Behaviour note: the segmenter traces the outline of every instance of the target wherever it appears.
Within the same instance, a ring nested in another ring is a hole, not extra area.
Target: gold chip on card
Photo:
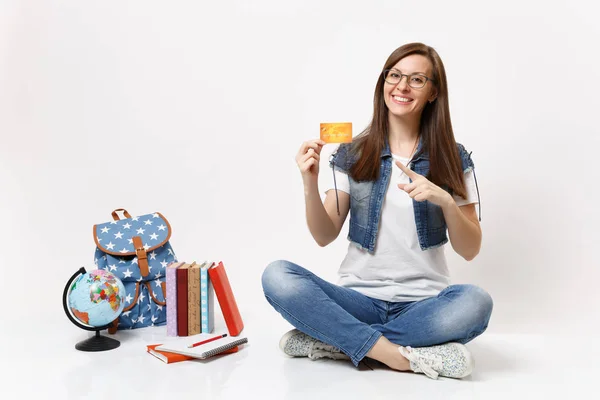
[[[342,123],[320,123],[320,139],[328,143],[352,143],[352,123],[348,122]]]

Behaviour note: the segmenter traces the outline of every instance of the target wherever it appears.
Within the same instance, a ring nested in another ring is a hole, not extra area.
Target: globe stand
[[[121,346],[119,341],[105,336],[101,336],[99,330],[96,330],[96,334],[89,338],[78,342],[75,346],[76,349],[82,351],[100,351],[111,350]]]
[[[67,302],[67,297],[71,284],[75,278],[82,274],[86,273],[85,267],[81,267],[69,280],[66,285],[63,292],[63,308],[67,316],[71,322],[80,328],[89,331],[95,331],[95,335],[79,342],[75,346],[76,350],[92,352],[111,350],[120,346],[120,341],[100,335],[100,330],[109,329],[110,323],[104,326],[98,327],[87,326],[77,321],[70,312]]]

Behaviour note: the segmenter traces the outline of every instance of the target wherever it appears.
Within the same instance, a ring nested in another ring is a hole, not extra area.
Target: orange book
[[[242,319],[234,296],[224,267],[223,263],[219,261],[219,264],[211,266],[208,270],[209,276],[226,323],[228,331],[231,336],[238,336],[244,327]]]
[[[183,361],[192,360],[196,358],[180,354],[157,350],[156,349],[157,346],[161,346],[162,344],[147,345],[147,352],[162,361],[168,364]],[[239,347],[234,347],[219,354],[226,354],[235,353],[239,351]]]

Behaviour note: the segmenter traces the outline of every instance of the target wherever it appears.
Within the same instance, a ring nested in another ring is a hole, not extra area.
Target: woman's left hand
[[[425,177],[413,171],[398,161],[396,161],[396,165],[413,181],[408,184],[398,184],[398,187],[408,193],[410,197],[419,202],[425,201],[426,200],[441,207],[446,207],[450,202],[454,200],[450,194],[443,189],[431,182]]]

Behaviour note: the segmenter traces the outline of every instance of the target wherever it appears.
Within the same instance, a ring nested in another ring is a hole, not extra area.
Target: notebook
[[[163,345],[161,344],[154,344],[152,345],[147,345],[147,352],[162,361],[168,364],[183,361],[192,360],[196,357],[190,357],[185,355],[163,351],[156,350],[156,347]],[[234,353],[238,351],[238,347],[236,346],[219,354],[227,354]]]
[[[192,357],[185,356],[185,355],[167,352],[160,352],[155,349],[162,344],[155,344],[153,345],[147,345],[147,352],[162,361],[166,363],[173,363],[192,359]]]
[[[175,342],[158,346],[154,349],[157,351],[174,353],[194,358],[203,359],[208,358],[240,345],[244,344],[248,341],[246,337],[236,337],[228,336],[193,348],[189,348],[188,345],[208,339],[212,338],[216,334],[198,334]]]

